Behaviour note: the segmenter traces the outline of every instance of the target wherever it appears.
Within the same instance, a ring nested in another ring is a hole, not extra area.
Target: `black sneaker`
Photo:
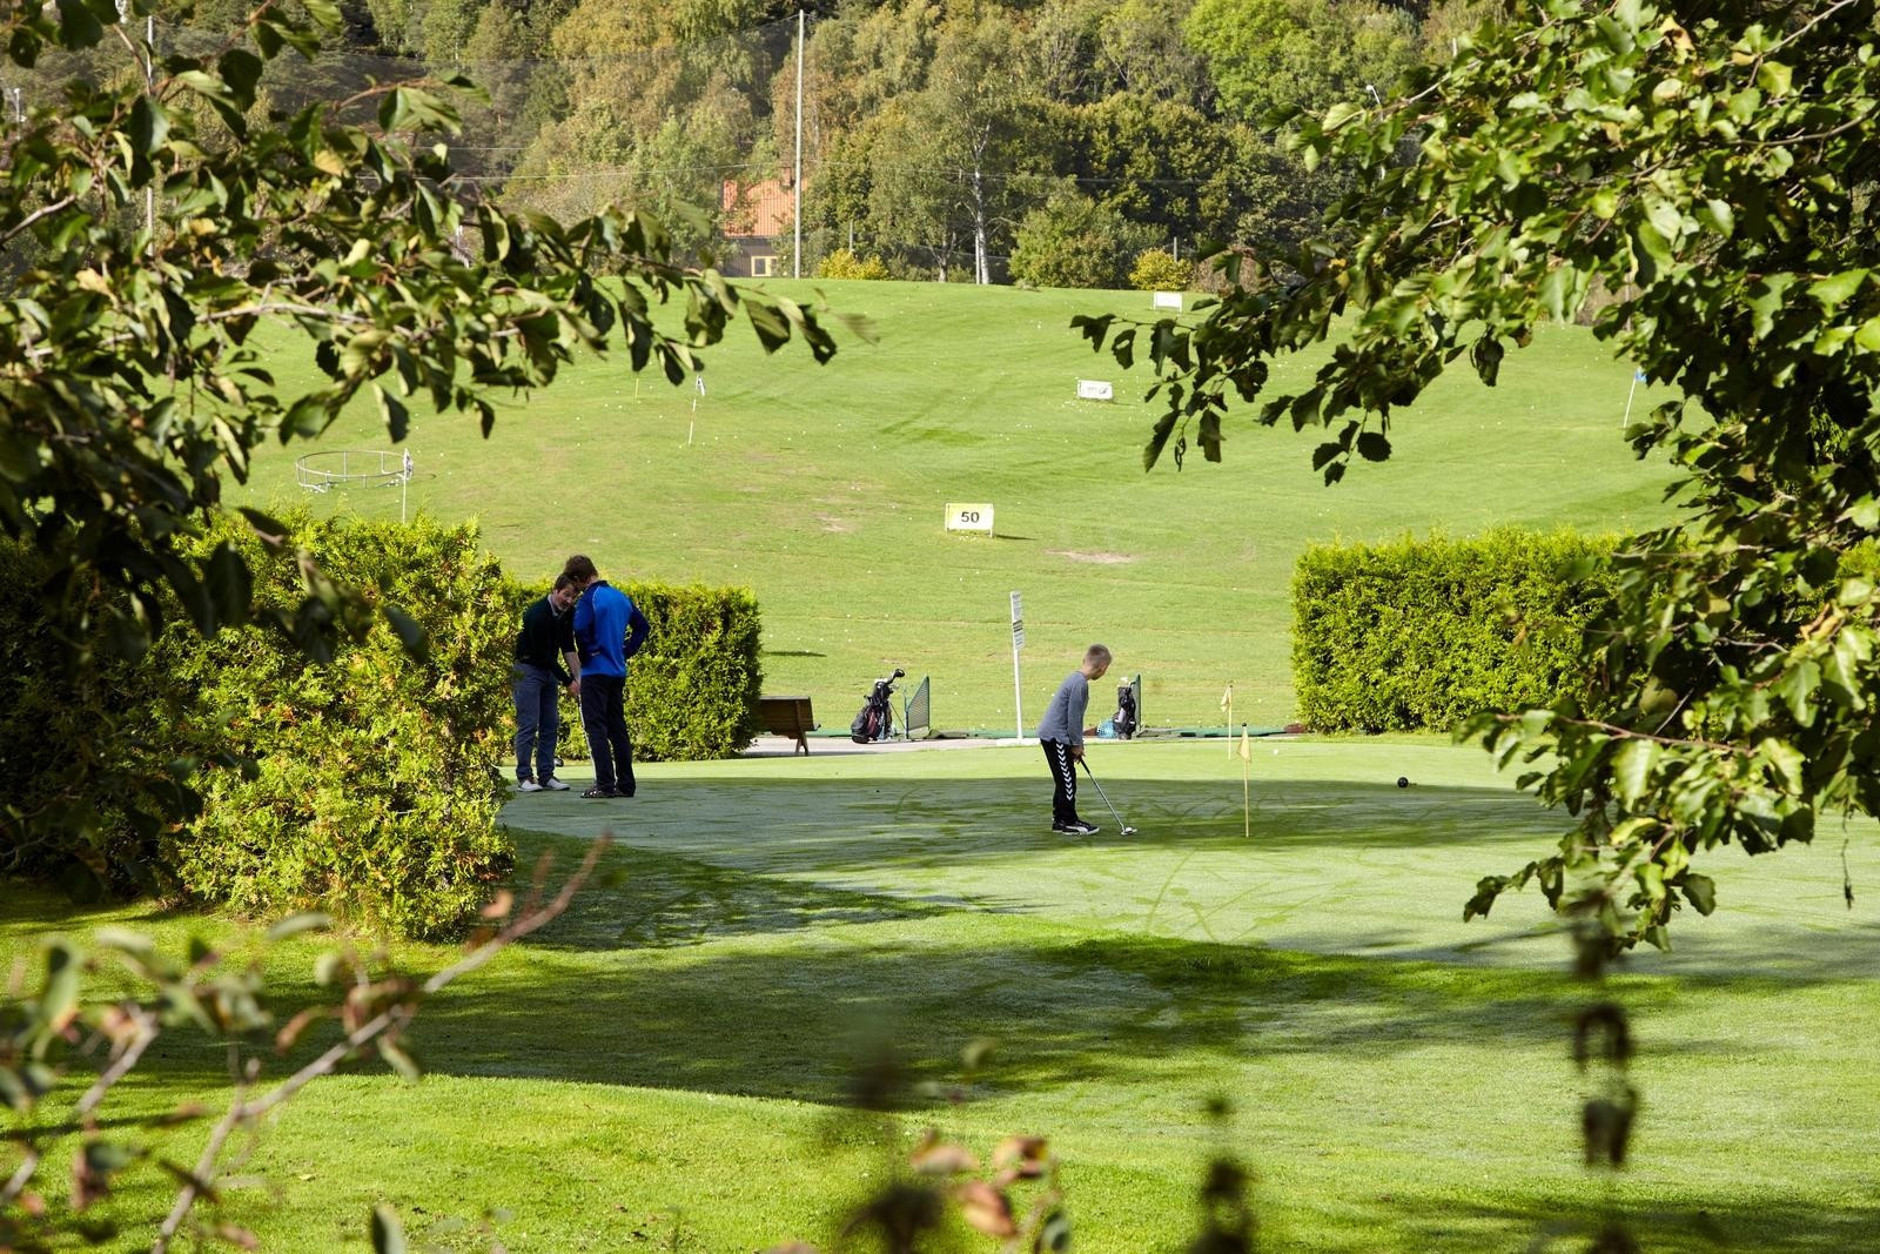
[[[595,786],[584,791],[581,796],[586,799],[610,799],[618,795],[612,789]]]
[[[1101,829],[1094,825],[1079,820],[1067,823],[1054,824],[1054,831],[1072,835],[1087,836],[1099,833]]]

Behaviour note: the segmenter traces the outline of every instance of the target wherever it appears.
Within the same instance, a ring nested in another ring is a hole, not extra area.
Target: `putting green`
[[[792,1237],[827,1243],[843,1214],[929,1123],[962,1137],[982,1156],[1007,1132],[1047,1133],[1061,1159],[1079,1250],[1123,1254],[1184,1249],[1206,1159],[1226,1147],[1261,1172],[1256,1204],[1273,1248],[1337,1251],[1578,1249],[1609,1210],[1624,1215],[1652,1251],[1880,1249],[1872,1165],[1880,1156],[1878,924],[1865,887],[1880,881],[1880,843],[1863,823],[1847,852],[1858,908],[1843,906],[1840,839],[1767,859],[1719,858],[1719,914],[1679,919],[1676,953],[1639,955],[1598,989],[1567,978],[1567,946],[1534,893],[1505,900],[1488,921],[1459,921],[1474,879],[1541,853],[1560,823],[1499,783],[1480,752],[1409,739],[1258,743],[1251,773],[1253,836],[1242,836],[1241,765],[1220,742],[1092,746],[1091,763],[1140,834],[1123,840],[1092,794],[1081,808],[1109,829],[1085,841],[1049,833],[1047,774],[1033,747],[647,765],[632,802],[536,794],[507,807],[526,861],[545,849],[565,863],[605,828],[620,842],[569,914],[428,1006],[414,1038],[428,1077],[411,1088],[373,1067],[310,1087],[268,1134],[223,1210],[277,1250],[361,1249],[370,1204],[392,1201],[422,1240],[470,1250],[452,1222],[504,1207],[499,1233],[509,1250],[759,1250]],[[1589,1088],[1568,1059],[1573,1014],[1601,996],[1627,1007],[1641,1048],[1630,1075],[1644,1102],[1628,1171],[1608,1182],[1580,1168],[1576,1111]],[[141,925],[175,948],[195,932],[242,951],[234,924],[130,908],[79,913],[10,888],[0,963],[25,952],[47,926]],[[114,1108],[120,1116],[221,1099],[222,1055],[184,1032],[164,1039]],[[885,1130],[839,1111],[858,1074],[888,1055],[902,1080]],[[314,940],[299,937],[269,956],[270,980],[292,1000],[307,997]],[[419,970],[450,962],[449,948],[406,944],[394,952]],[[998,1042],[990,1064],[965,1076],[960,1051],[980,1038]],[[155,1185],[111,1204],[120,1215],[153,1213]],[[1215,1094],[1235,1107],[1223,1126],[1202,1113]],[[173,1144],[192,1158],[199,1128]]]

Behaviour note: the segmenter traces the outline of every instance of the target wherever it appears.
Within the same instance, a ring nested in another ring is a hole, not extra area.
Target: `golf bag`
[[[1112,720],[1115,736],[1122,739],[1131,739],[1137,729],[1137,708],[1134,684],[1122,684],[1118,690],[1118,708]]]
[[[851,738],[855,743],[862,744],[887,740],[891,734],[893,719],[890,697],[894,690],[894,682],[906,673],[897,666],[891,676],[876,680],[863,706],[851,724]]]

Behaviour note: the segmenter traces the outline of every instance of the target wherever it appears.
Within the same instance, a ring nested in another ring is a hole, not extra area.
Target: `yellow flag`
[[[1220,708],[1224,711],[1231,709],[1233,693],[1233,687],[1231,682],[1225,687],[1220,704]]]
[[[1250,762],[1253,756],[1252,751],[1250,737],[1244,725],[1238,751],[1238,755],[1243,761]]]

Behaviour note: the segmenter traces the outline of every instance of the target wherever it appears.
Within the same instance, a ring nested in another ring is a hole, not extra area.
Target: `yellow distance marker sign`
[[[988,503],[947,503],[945,507],[945,527],[946,531],[979,532],[991,535],[994,529],[994,506]]]

